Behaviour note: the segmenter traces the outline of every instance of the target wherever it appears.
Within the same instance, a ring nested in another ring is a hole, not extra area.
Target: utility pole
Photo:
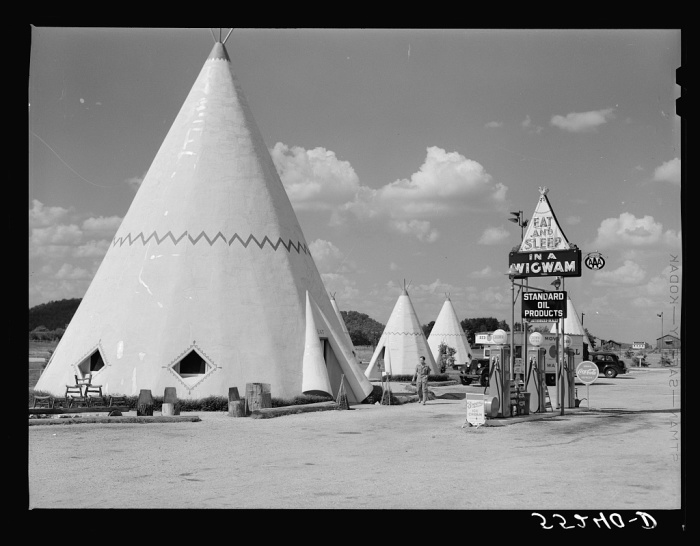
[[[514,369],[514,361],[515,357],[514,350],[515,324],[515,314],[514,310],[516,298],[514,280],[514,272],[512,269],[509,273],[509,277],[511,281],[511,325],[510,362],[509,379],[514,380],[515,376]],[[523,218],[523,210],[510,213],[513,217],[507,219],[521,227],[521,245],[524,238],[524,229],[528,224],[528,220]],[[525,361],[526,351],[526,343],[525,336],[526,332],[525,323],[523,320],[523,330],[521,333],[523,337],[523,354],[521,354],[521,358]]]

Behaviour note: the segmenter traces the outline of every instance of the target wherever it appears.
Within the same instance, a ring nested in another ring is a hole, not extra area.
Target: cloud
[[[340,225],[353,218],[362,221],[381,219],[389,229],[429,243],[439,238],[439,232],[431,226],[430,221],[448,215],[489,210],[501,210],[504,206],[507,187],[500,183],[495,183],[482,165],[456,152],[448,152],[438,147],[427,147],[425,160],[420,168],[408,178],[393,181],[376,189],[361,185],[353,168],[348,162],[338,160],[333,152],[320,148],[308,151],[298,147],[290,147],[278,142],[271,151],[277,169],[293,204],[297,210],[330,210],[330,225]]]
[[[356,271],[357,265],[339,250],[332,242],[321,239],[316,239],[309,244],[309,248],[320,273],[331,273],[335,274]]]
[[[140,176],[142,177],[135,177],[127,178],[124,182],[136,193],[140,187],[145,177],[145,175]]]
[[[681,164],[680,159],[677,157],[664,163],[655,169],[653,181],[668,182],[675,184],[681,184]]]
[[[480,310],[488,308],[492,311],[510,309],[512,302],[509,302],[510,296],[501,288],[492,286],[484,288],[468,287],[464,298],[468,303],[470,308]],[[476,316],[485,316],[480,314]]]
[[[581,216],[577,216],[573,215],[574,216],[570,216],[565,219],[565,223],[569,225],[575,225],[579,224],[582,220]]]
[[[41,246],[50,245],[75,245],[81,242],[82,238],[82,232],[78,226],[74,224],[64,225],[58,225],[41,228],[36,228],[32,230],[32,234],[30,240],[33,245]]]
[[[408,221],[404,220],[392,220],[389,225],[399,233],[413,235],[421,241],[431,243],[438,239],[439,233],[436,229],[432,228],[430,222],[419,220],[412,220]]]
[[[94,240],[86,242],[86,243],[75,248],[71,255],[77,258],[100,258],[104,257],[110,245],[110,241],[105,239],[106,240]]]
[[[31,306],[47,301],[75,297],[82,297],[100,262],[108,250],[112,238],[122,220],[118,216],[85,218],[85,214],[76,214],[70,209],[46,206],[34,199],[30,210],[29,263],[32,279],[29,295]]]
[[[337,303],[341,311],[348,311],[356,309],[348,309],[344,303],[352,300],[356,300],[359,296],[361,292],[355,287],[355,282],[347,278],[345,275],[332,273],[321,273],[322,279],[330,294],[334,294]]]
[[[32,207],[29,212],[29,225],[35,227],[47,227],[53,225],[67,217],[69,215],[70,211],[61,207],[46,207],[39,200],[34,199],[32,202]]]
[[[392,261],[389,265],[389,269],[392,271],[396,271],[399,270],[399,266],[393,262]]]
[[[646,273],[637,263],[626,259],[623,265],[612,271],[598,271],[594,272],[594,277],[592,284],[598,286],[637,285],[644,280]]]
[[[346,207],[359,217],[369,216],[387,215],[396,220],[434,219],[447,215],[453,215],[468,211],[492,210],[504,204],[507,187],[499,183],[493,183],[492,178],[478,162],[471,160],[456,152],[448,152],[438,147],[428,147],[423,165],[408,179],[399,179],[376,190],[367,190],[359,194],[355,202]]]
[[[551,125],[558,127],[566,131],[575,133],[580,132],[588,132],[595,131],[601,125],[614,118],[614,108],[577,113],[570,113],[565,116],[557,115],[553,116],[550,121]]]
[[[466,210],[478,210],[485,206],[503,205],[507,188],[502,184],[492,182],[492,178],[478,162],[471,160],[456,152],[447,152],[441,148],[433,146],[428,148],[425,160],[417,172],[411,175],[410,179],[401,179],[385,185],[376,192],[374,205],[382,209],[388,210],[397,218],[435,218],[445,214],[454,214]]]
[[[435,319],[439,310],[443,302],[441,297],[449,293],[452,301],[457,301],[463,299],[464,289],[442,281],[437,277],[433,282],[420,284],[410,284],[408,289],[412,301],[417,310],[421,309],[419,317],[423,324]],[[425,308],[436,308],[434,314],[425,314]]]
[[[675,246],[680,240],[680,234],[668,229],[664,234],[662,224],[655,221],[652,216],[647,215],[642,218],[636,218],[633,214],[625,212],[620,214],[619,218],[609,218],[602,221],[598,229],[597,239],[591,245],[598,248],[634,246],[651,246],[659,243]]]
[[[278,141],[271,151],[272,158],[291,201],[297,210],[330,210],[339,205],[355,198],[359,188],[358,177],[349,162],[339,160],[333,152],[320,147],[309,150],[298,147],[290,147]]]
[[[537,126],[532,124],[532,120],[528,114],[521,124],[522,127],[526,129],[530,133],[539,134],[545,129],[541,126]]]
[[[486,228],[478,241],[478,244],[487,245],[492,245],[501,243],[509,238],[511,234],[502,226],[496,227],[490,227]]]
[[[468,275],[472,278],[488,278],[493,277],[494,273],[494,272],[491,266],[486,266],[486,267],[478,271],[473,271]]]
[[[64,263],[55,274],[55,279],[60,280],[88,280],[93,277],[93,273],[83,268],[70,264]]]
[[[105,237],[112,238],[121,224],[123,218],[116,216],[110,217],[87,218],[83,223],[82,227],[86,235],[96,237]]]
[[[504,126],[503,122],[495,121],[490,121],[492,122],[487,122],[485,125],[486,128],[499,128]]]

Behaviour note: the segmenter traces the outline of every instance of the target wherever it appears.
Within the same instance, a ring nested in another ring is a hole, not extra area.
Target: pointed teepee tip
[[[209,55],[207,60],[221,59],[231,62],[229,57],[226,49],[223,43],[217,41],[211,51]]]

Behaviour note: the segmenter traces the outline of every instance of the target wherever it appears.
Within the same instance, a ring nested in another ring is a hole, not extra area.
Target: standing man
[[[418,396],[418,402],[425,405],[428,397],[428,390],[427,385],[430,372],[430,367],[426,364],[424,356],[421,356],[419,363],[416,368],[412,381],[416,383]]]

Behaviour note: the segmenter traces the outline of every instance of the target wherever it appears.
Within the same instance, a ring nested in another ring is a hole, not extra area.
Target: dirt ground
[[[633,369],[630,374],[613,379],[600,378],[588,388],[576,385],[583,407],[554,411],[539,419],[496,419],[479,428],[466,426],[465,392],[483,393],[483,388],[457,385],[430,388],[437,398],[426,405],[411,403],[398,406],[360,405],[348,410],[299,414],[269,419],[233,418],[224,413],[199,412],[202,421],[181,423],[40,425],[29,427],[28,476],[29,508],[227,508],[380,509],[639,510],[675,510],[681,508],[680,409],[680,372],[670,369]]]

